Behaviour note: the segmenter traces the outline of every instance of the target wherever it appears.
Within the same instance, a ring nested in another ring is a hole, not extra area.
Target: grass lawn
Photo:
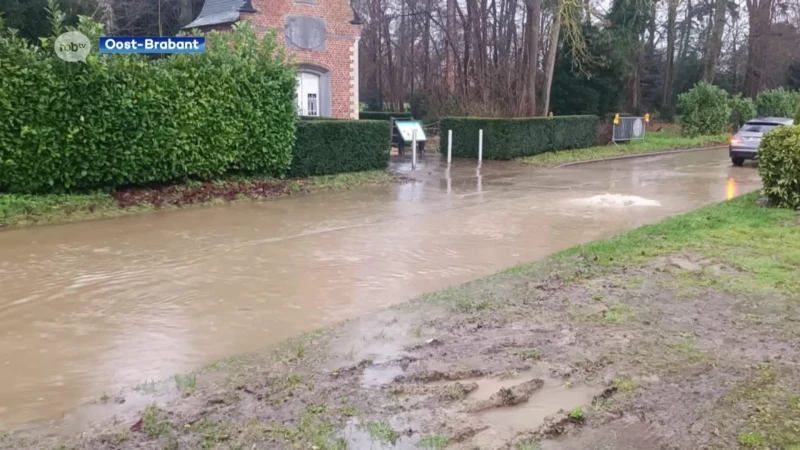
[[[552,152],[521,158],[522,162],[539,166],[555,166],[568,163],[629,155],[643,154],[676,149],[687,149],[726,144],[730,136],[725,134],[692,138],[680,136],[674,129],[655,132],[649,132],[644,140],[634,141],[625,144],[600,146],[571,150]]]
[[[348,173],[313,177],[306,179],[270,179],[251,177],[235,177],[207,182],[190,181],[185,183],[141,188],[128,188],[110,192],[97,192],[81,194],[44,194],[40,195],[0,193],[0,229],[10,226],[60,222],[96,218],[111,217],[155,209],[174,208],[198,204],[205,204],[246,199],[260,199],[300,193],[347,189],[362,186],[376,186],[394,182],[393,176],[386,171],[369,171],[357,173]]]
[[[224,360],[173,381],[184,395],[169,403],[154,404],[122,420],[109,411],[109,421],[70,439],[20,433],[0,438],[0,448],[30,449],[67,444],[74,449],[127,448],[313,448],[324,449],[367,448],[369,441],[407,448],[442,448],[455,442],[463,448],[494,448],[484,439],[498,439],[510,448],[540,448],[543,440],[556,438],[559,450],[673,448],[800,450],[800,310],[800,212],[757,207],[754,193],[603,240],[576,247],[546,258],[422,297],[366,317],[292,339],[278,348]],[[551,414],[547,419],[534,418],[526,405],[529,401]],[[366,380],[383,380],[365,387]]]

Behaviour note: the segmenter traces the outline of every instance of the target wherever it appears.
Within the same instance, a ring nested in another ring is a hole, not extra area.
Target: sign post
[[[416,133],[416,140],[418,149],[424,154],[424,150],[425,144],[427,140],[420,121],[408,120],[394,120],[394,126],[396,131],[393,135],[393,143],[397,145],[400,153],[402,154],[407,145],[412,145],[414,140],[414,136]]]

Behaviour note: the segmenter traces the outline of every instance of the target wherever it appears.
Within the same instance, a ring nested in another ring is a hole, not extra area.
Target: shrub
[[[794,117],[794,122],[792,122],[796,125],[800,125],[800,100],[798,100],[798,102],[796,110]]]
[[[383,120],[388,121],[392,118],[399,119],[411,119],[413,114],[406,112],[391,112],[363,111],[359,113],[359,120]]]
[[[680,121],[683,133],[689,136],[709,135],[718,134],[726,132],[732,109],[728,105],[728,95],[723,89],[706,82],[700,82],[687,92],[680,95],[678,101],[678,107],[681,115]]]
[[[390,140],[390,124],[385,121],[326,120],[322,121],[298,121],[297,126],[297,135],[290,172],[290,176],[299,177],[361,171],[387,168],[389,158]]]
[[[795,111],[798,99],[798,93],[795,91],[789,91],[781,87],[779,88],[761,92],[755,100],[758,116],[763,117],[792,117]]]
[[[744,125],[746,122],[755,118],[757,114],[757,112],[755,104],[751,98],[744,97],[740,94],[737,94],[729,99],[728,103],[731,109],[730,122],[737,129]]]
[[[765,134],[759,148],[759,174],[762,180],[764,194],[770,199],[771,203],[779,207],[795,209],[800,209],[800,125],[793,126],[781,126]]]
[[[440,132],[442,140],[441,148],[447,148],[447,130],[453,130],[453,156],[461,157],[477,158],[479,129],[483,129],[484,134],[483,159],[506,160],[524,156],[529,156],[551,151],[593,146],[595,142],[598,120],[597,116],[557,116],[550,118],[546,117],[526,118],[445,118],[440,121]]]
[[[294,141],[295,107],[295,73],[284,61],[271,33],[259,40],[250,24],[242,23],[231,33],[212,33],[208,35],[208,53],[201,55],[178,55],[154,61],[139,55],[99,55],[95,48],[85,64],[64,62],[54,56],[52,40],[43,41],[44,48],[29,45],[10,32],[0,31],[0,159],[0,190],[31,192],[61,191],[164,182],[187,178],[209,179],[229,171],[282,175],[288,170]],[[102,32],[102,26],[84,17],[78,28],[94,42]]]

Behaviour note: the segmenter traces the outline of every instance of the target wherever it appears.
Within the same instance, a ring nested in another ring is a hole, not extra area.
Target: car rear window
[[[747,122],[740,131],[746,132],[750,132],[765,133],[779,126],[779,124],[772,123],[758,122]]]

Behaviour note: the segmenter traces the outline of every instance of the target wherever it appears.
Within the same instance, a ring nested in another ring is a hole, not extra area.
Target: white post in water
[[[412,130],[412,170],[415,170],[417,165],[417,135],[416,130]]]
[[[448,137],[447,156],[447,160],[448,168],[451,164],[452,158],[452,130],[448,130]]]
[[[479,138],[478,159],[478,165],[481,166],[482,164],[483,142],[483,131],[481,128],[479,131]]]

